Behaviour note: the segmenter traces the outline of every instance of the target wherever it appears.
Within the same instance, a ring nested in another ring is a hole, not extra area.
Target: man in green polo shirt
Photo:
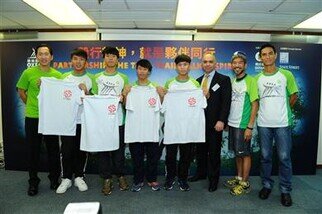
[[[42,140],[44,140],[47,150],[48,156],[49,170],[50,188],[54,190],[59,186],[58,180],[61,172],[60,164],[59,145],[58,136],[48,135],[44,136],[38,133],[38,120],[39,116],[38,109],[38,96],[40,89],[40,77],[50,77],[61,78],[61,73],[49,66],[53,58],[53,53],[52,48],[45,44],[41,44],[36,49],[36,57],[40,65],[24,70],[16,86],[21,100],[26,104],[25,113],[25,125],[26,141],[28,145],[28,159],[29,181],[28,195],[31,196],[37,195],[38,191],[38,187],[40,180],[37,175],[38,171],[40,155],[40,151]]]

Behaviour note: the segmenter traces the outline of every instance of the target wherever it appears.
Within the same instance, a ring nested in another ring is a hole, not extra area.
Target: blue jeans
[[[263,187],[270,189],[273,189],[274,180],[271,179],[272,166],[273,144],[273,138],[275,141],[275,143],[279,160],[279,175],[280,185],[279,185],[281,193],[290,193],[292,189],[292,185],[291,181],[292,177],[292,164],[290,155],[292,146],[291,132],[291,128],[289,127],[267,128],[269,127],[258,127],[258,131],[260,140],[261,156],[261,169],[260,171],[262,182]]]

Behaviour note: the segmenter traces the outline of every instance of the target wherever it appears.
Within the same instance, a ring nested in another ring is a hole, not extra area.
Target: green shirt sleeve
[[[149,83],[154,87],[158,87],[159,86],[158,83],[154,82]]]
[[[167,80],[164,87],[166,88],[164,89],[169,89],[169,87],[170,83],[174,80],[172,79],[168,80]]]
[[[91,92],[92,94],[96,94],[97,95],[98,94],[98,90],[97,79],[100,75],[102,73],[99,73],[95,75],[92,79],[92,87]]]
[[[249,79],[248,77],[246,81],[247,87],[247,91],[249,95],[250,101],[251,102],[252,102],[258,99],[259,98],[258,93],[258,89],[256,81],[253,77],[249,76]]]
[[[298,92],[298,87],[295,80],[294,75],[290,72],[286,72],[289,74],[285,77],[287,77],[287,88],[289,95],[291,95]]]
[[[190,78],[191,82],[198,88],[200,88],[201,87],[198,81],[193,78]]]
[[[58,79],[63,79],[63,74],[57,70],[56,70],[52,68],[51,67],[52,71],[52,76]]]
[[[119,74],[122,78],[124,82],[124,86],[127,85],[129,85],[129,81],[128,76],[124,74],[119,72]]]
[[[16,87],[20,89],[27,90],[29,87],[29,83],[28,70],[24,70],[18,81],[16,85]]]

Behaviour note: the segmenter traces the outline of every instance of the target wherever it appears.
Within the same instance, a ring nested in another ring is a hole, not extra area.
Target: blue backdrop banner
[[[93,41],[89,42],[71,41],[62,41],[58,42],[8,42],[0,43],[1,52],[1,77],[3,134],[6,169],[27,170],[27,149],[24,133],[24,106],[17,93],[15,86],[23,70],[29,67],[37,65],[34,48],[41,43],[46,43],[53,47],[54,58],[52,66],[63,73],[71,70],[70,53],[74,48],[81,48],[88,52],[89,57],[87,70],[94,74],[104,70],[104,65],[101,53],[102,46],[116,46],[120,52],[119,66],[118,70],[128,75],[131,83],[136,80],[135,63],[140,59],[145,58],[151,61],[153,68],[150,79],[162,85],[169,79],[176,75],[174,59],[180,53],[189,55],[192,59],[190,76],[196,78],[202,75],[201,60],[203,53],[210,52],[215,53],[217,61],[216,70],[225,75],[233,77],[230,61],[232,54],[236,51],[244,51],[247,55],[247,73],[254,76],[264,68],[259,60],[258,51],[262,43],[254,42],[222,42],[204,41],[200,42],[184,41]],[[299,99],[295,106],[293,113],[294,122],[293,133],[293,144],[292,157],[294,174],[314,174],[316,165],[318,139],[320,100],[321,66],[321,45],[284,43],[274,43],[277,49],[278,57],[276,62],[278,66],[292,71],[299,86]],[[222,175],[234,174],[235,170],[233,155],[228,150],[227,133],[224,133],[224,138],[222,144]],[[259,175],[259,149],[258,136],[255,129],[252,144],[253,154],[251,175]],[[97,166],[95,155],[91,155],[87,172],[97,172]],[[47,170],[46,155],[42,151],[41,160],[41,170]],[[130,156],[128,150],[126,152],[128,173],[130,173]],[[161,157],[159,172],[164,173],[163,166],[165,165]],[[277,165],[273,173],[277,174]],[[194,170],[194,162],[191,169]]]

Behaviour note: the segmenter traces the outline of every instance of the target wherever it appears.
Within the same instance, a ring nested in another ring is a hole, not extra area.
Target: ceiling
[[[293,31],[316,32],[321,32],[321,30],[295,30],[292,27],[322,10],[322,0],[232,0],[229,4],[220,18],[214,26],[207,26],[206,30],[243,30],[254,31],[259,30],[270,31]],[[175,26],[176,11],[178,0],[101,0],[100,5],[98,0],[74,0],[97,25],[93,28],[124,29],[181,29]],[[90,28],[86,26],[63,27],[58,25],[20,0],[0,0],[0,31],[13,30],[51,29],[60,30],[75,28]],[[184,29],[206,29],[198,27],[187,27]]]

